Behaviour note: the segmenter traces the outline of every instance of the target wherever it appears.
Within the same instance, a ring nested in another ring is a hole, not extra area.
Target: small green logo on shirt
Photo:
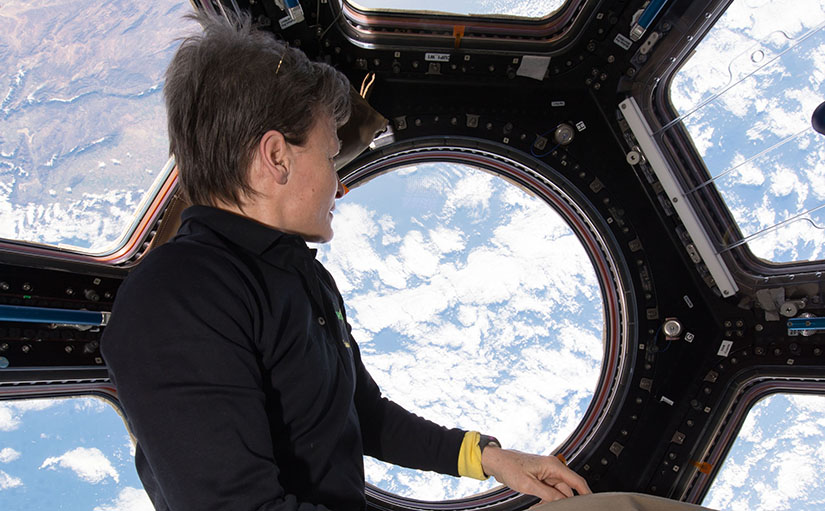
[[[336,314],[337,318],[341,321],[344,321],[344,318],[342,313],[340,310],[336,310]]]

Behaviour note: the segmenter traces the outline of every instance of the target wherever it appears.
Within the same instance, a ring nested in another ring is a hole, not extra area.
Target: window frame
[[[629,95],[635,98],[655,134],[653,138],[662,150],[684,189],[691,189],[712,177],[670,100],[670,87],[675,75],[734,0],[705,0],[701,2],[690,2],[679,15],[690,21],[672,28],[667,37],[660,39],[657,50],[637,74]],[[818,281],[825,266],[825,260],[778,263],[764,260],[754,255],[747,243],[729,248],[729,244],[743,240],[742,233],[718,190],[715,185],[703,187],[686,197],[697,212],[703,227],[732,273],[735,280],[744,290],[751,291],[759,287],[783,285],[796,278],[796,283]]]
[[[374,9],[365,8],[350,4],[347,0],[329,1],[334,18],[343,34],[356,46],[373,49],[395,49],[402,47],[409,49],[436,49],[445,51],[482,49],[493,49],[515,54],[552,55],[558,54],[567,49],[578,39],[580,30],[600,2],[592,0],[568,0],[562,8],[543,18],[527,18],[512,16],[489,16]],[[461,30],[461,36],[456,38],[456,30]]]
[[[150,190],[146,192],[137,209],[128,228],[109,249],[102,252],[95,253],[69,247],[37,243],[23,240],[0,238],[0,253],[5,252],[16,255],[31,256],[40,256],[74,262],[97,263],[113,266],[127,266],[136,261],[143,253],[154,234],[158,223],[161,219],[168,205],[176,194],[178,183],[178,175],[173,158],[170,158]]]
[[[704,443],[697,452],[695,464],[706,464],[707,470],[697,470],[698,466],[691,471],[685,471],[689,481],[679,499],[688,502],[701,502],[707,495],[734,443],[751,409],[761,400],[775,394],[806,394],[825,395],[825,379],[820,375],[802,373],[796,377],[763,376],[754,373],[740,382],[735,392],[730,392],[727,404],[718,424],[705,434]]]

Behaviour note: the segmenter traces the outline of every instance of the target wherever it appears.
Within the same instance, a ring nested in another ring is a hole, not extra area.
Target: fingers
[[[558,489],[558,485],[552,486],[534,479],[535,483],[520,491],[540,498],[542,502],[547,502],[559,500],[572,496],[572,491],[571,495],[567,495]]]
[[[585,479],[566,466],[566,461],[561,455],[557,455],[557,459],[565,466],[561,468],[559,476],[563,483],[571,492],[568,496],[572,496],[572,488],[574,489],[581,495],[590,494],[592,493]]]
[[[555,485],[555,489],[562,493],[563,495],[567,497],[571,497],[574,495],[572,489],[567,483],[563,482],[560,482]]]
[[[571,470],[567,469],[562,475],[561,473],[557,479],[562,480],[554,485],[557,489],[561,485],[571,491],[567,496],[571,496],[574,488],[579,495],[584,495],[592,493],[585,479],[580,476]],[[548,484],[552,484],[549,480]]]
[[[582,477],[576,473],[569,469],[568,468],[569,473],[565,479],[565,481],[569,486],[577,491],[579,495],[591,494],[592,492],[586,480]]]

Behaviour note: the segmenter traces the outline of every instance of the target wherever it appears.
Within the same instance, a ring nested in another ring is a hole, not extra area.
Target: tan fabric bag
[[[604,492],[575,497],[537,505],[533,507],[530,511],[703,511],[713,511],[708,508],[655,496],[636,493]]]

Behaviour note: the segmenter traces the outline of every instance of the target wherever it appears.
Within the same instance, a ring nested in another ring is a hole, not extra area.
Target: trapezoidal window
[[[825,0],[736,0],[729,6],[674,77],[670,87],[670,99],[709,172],[709,179],[687,193],[692,193],[705,186],[715,186],[738,224],[743,239],[728,241],[723,250],[746,243],[753,255],[777,263],[825,259],[825,138],[811,127],[812,114],[825,97]]]
[[[796,511],[821,510],[825,505],[825,485],[821,476],[821,469],[825,464],[825,396],[805,394],[774,394],[759,401],[750,410],[711,487],[702,504],[715,509],[766,511],[792,510]]]
[[[548,17],[561,10],[568,0],[552,0],[545,2],[537,2],[530,0],[522,0],[506,2],[502,2],[495,0],[477,0],[462,2],[447,3],[437,0],[344,0],[349,4],[359,9],[372,10],[380,10],[415,13],[485,16],[495,17],[500,16],[513,16],[525,18],[539,19]]]
[[[83,509],[103,511],[152,509],[151,502],[143,489],[134,465],[134,447],[122,418],[108,400],[89,396],[79,397],[0,400],[0,499],[4,509]]]
[[[191,26],[182,20],[190,5],[182,0],[171,3],[136,3],[119,1],[100,3],[11,1],[0,4],[0,66],[5,71],[0,82],[0,238],[51,245],[84,253],[102,254],[114,251],[133,229],[152,196],[173,167],[169,164],[165,114],[162,98],[163,73],[177,46],[175,39]]]
[[[442,157],[430,155],[427,161],[411,161],[410,155],[400,155],[344,178],[353,190],[337,203],[332,243],[320,246],[318,257],[335,276],[348,308],[348,317],[368,368],[386,396],[417,414],[444,425],[496,435],[506,447],[537,453],[575,455],[596,422],[607,391],[600,374],[616,373],[613,336],[607,332],[610,319],[602,290],[603,280],[578,234],[558,211],[524,186],[516,186],[507,174],[517,169],[503,165],[493,172],[468,162],[480,156],[447,152]],[[463,499],[497,488],[493,479],[484,482],[405,469],[367,458],[365,464],[368,493],[415,508],[413,499],[429,501]]]

